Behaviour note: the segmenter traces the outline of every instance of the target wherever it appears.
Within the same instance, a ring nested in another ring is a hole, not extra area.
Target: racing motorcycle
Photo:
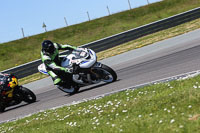
[[[97,62],[97,58],[96,54],[92,49],[82,48],[80,49],[82,50],[74,50],[69,54],[65,55],[61,55],[60,57],[62,61],[61,62],[61,66],[67,68],[73,68],[74,71],[75,69],[75,73],[73,73],[72,78],[73,82],[71,86],[65,87],[64,85],[62,86],[57,86],[57,88],[64,92],[71,94],[77,93],[79,91],[80,87],[86,86],[88,85],[100,83],[102,81],[108,83],[109,83],[113,82],[117,80],[117,75],[115,71],[113,69],[106,65],[99,62]],[[40,72],[47,75],[48,75],[46,68],[44,64],[42,64],[38,66],[39,73]],[[64,73],[60,74],[62,75],[59,75],[64,82],[67,81],[64,75]]]
[[[18,83],[17,78],[14,76],[12,76],[10,81],[7,77],[0,77],[0,112],[4,112],[5,110],[5,108],[19,104],[23,101],[27,103],[32,103],[36,101],[36,95],[30,90],[29,89],[22,86],[19,86]],[[10,87],[10,89],[9,90],[5,90],[5,87]]]

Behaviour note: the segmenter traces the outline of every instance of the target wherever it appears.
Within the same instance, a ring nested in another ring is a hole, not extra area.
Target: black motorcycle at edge
[[[4,112],[5,110],[5,108],[19,104],[23,101],[30,104],[31,103],[35,102],[36,100],[36,96],[32,91],[25,87],[21,86],[18,86],[18,85],[14,88],[13,93],[13,94],[12,98],[10,98],[8,97],[8,93],[4,92],[6,91],[1,91],[0,94],[1,92],[0,101],[0,112]]]

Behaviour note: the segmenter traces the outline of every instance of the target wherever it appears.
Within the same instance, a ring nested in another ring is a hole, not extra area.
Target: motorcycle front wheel
[[[0,112],[4,112],[6,107],[2,104],[4,103],[0,103]]]
[[[23,95],[23,100],[28,103],[32,103],[36,101],[36,96],[32,91],[27,88],[23,87],[21,87],[21,88]]]
[[[97,74],[100,75],[102,81],[109,83],[113,82],[117,80],[117,75],[115,71],[113,69],[106,65],[102,64],[102,66],[101,67],[93,68],[97,70],[94,71],[97,71]]]

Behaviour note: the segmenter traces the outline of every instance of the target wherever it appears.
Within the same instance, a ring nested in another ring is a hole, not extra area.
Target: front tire
[[[23,100],[28,103],[32,103],[36,101],[36,96],[32,91],[27,88],[23,87],[21,87],[21,88],[23,95]]]
[[[97,74],[100,75],[102,81],[109,83],[113,82],[117,80],[117,75],[115,71],[110,67],[106,65],[102,64],[102,66],[101,67],[93,68],[97,70]]]
[[[2,104],[4,103],[0,103],[0,112],[4,112],[6,107]]]

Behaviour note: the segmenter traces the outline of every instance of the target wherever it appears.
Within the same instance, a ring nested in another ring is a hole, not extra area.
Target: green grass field
[[[52,31],[37,35],[14,41],[6,43],[0,44],[0,71],[22,64],[41,58],[40,57],[41,42],[46,39],[50,39],[56,42],[63,44],[68,43],[77,46],[109,36],[124,31],[158,20],[189,10],[200,6],[200,0],[164,0],[164,1],[146,6],[134,9],[119,13],[109,16],[97,19],[92,21],[79,24]]]
[[[75,105],[71,105],[56,109],[47,110],[19,120],[1,124],[0,129],[0,133],[7,133],[11,132],[18,133],[59,133],[63,132],[78,133],[78,132],[85,133],[89,133],[93,132],[97,133],[101,132],[106,133],[114,132],[133,133],[172,133],[176,132],[193,133],[198,133],[200,129],[200,76],[189,79],[164,83],[160,83],[133,90],[128,90],[110,95],[105,97],[80,103]]]

